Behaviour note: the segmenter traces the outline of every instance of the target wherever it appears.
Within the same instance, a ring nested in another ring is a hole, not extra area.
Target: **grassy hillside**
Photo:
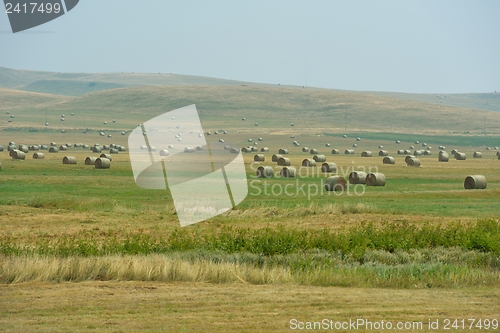
[[[125,88],[97,92],[78,97],[63,98],[38,94],[22,96],[46,96],[53,99],[52,104],[29,105],[16,111],[16,120],[11,123],[0,123],[0,128],[9,129],[44,128],[46,114],[52,130],[78,131],[84,128],[107,131],[129,130],[135,128],[137,124],[168,111],[195,103],[201,115],[204,126],[208,129],[228,128],[243,133],[257,134],[262,133],[297,135],[338,134],[347,132],[366,133],[373,132],[438,135],[461,135],[467,137],[483,135],[483,119],[486,118],[488,136],[498,136],[500,132],[500,113],[453,107],[387,97],[348,92],[340,92],[320,89],[275,87],[240,86],[174,86]],[[18,92],[3,89],[0,93],[0,100],[16,100]],[[61,114],[75,113],[74,117],[68,118],[63,122],[59,121]],[[117,123],[112,123],[111,119],[116,119]],[[295,127],[289,126],[294,121]]]

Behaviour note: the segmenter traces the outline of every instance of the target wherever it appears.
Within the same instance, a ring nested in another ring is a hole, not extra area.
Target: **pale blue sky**
[[[78,6],[62,17],[25,33],[11,34],[6,13],[0,13],[0,66],[23,69],[69,72],[158,72],[196,75],[275,84],[307,85],[334,89],[448,93],[500,91],[500,1],[302,1],[286,0],[244,1],[80,0]]]

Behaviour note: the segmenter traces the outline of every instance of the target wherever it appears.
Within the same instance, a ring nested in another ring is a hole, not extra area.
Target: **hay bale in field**
[[[88,149],[91,147],[89,145],[85,144],[83,144],[82,147],[82,149]]]
[[[388,151],[384,150],[380,150],[379,152],[379,156],[387,156],[389,155]]]
[[[109,146],[111,145],[104,145],[102,146],[103,150],[107,150],[111,148],[115,148],[114,145]]]
[[[466,155],[465,153],[457,152],[454,154],[454,158],[457,160],[466,160]]]
[[[443,151],[441,151],[438,157],[438,161],[441,162],[447,162],[449,161],[449,157],[448,153],[447,153]]]
[[[268,152],[269,150],[269,148],[267,147],[263,147],[262,149],[261,147],[261,152]]]
[[[11,156],[13,160],[25,160],[26,154],[25,156],[25,152],[18,150],[13,150]]]
[[[283,157],[283,156],[279,154],[276,154],[272,155],[272,162],[277,162],[279,158]]]
[[[234,148],[230,148],[229,152],[233,154],[238,154],[240,153],[240,149],[236,148],[232,147]]]
[[[118,149],[114,148],[112,148],[109,150],[109,154],[117,154],[119,153]]]
[[[490,150],[491,148],[490,147],[486,147],[486,150]]]
[[[354,150],[350,149],[347,149],[347,151],[346,149],[344,153],[347,155],[350,154],[354,154],[355,153]]]
[[[214,133],[212,134],[217,135],[218,133],[218,131],[214,131]],[[179,135],[180,133],[178,134],[179,138],[181,135]]]
[[[454,155],[459,151],[455,149],[453,149],[452,151],[451,149],[451,154]]]
[[[3,152],[4,150],[4,146],[2,145],[0,145],[0,152]]]
[[[428,156],[432,155],[432,152],[428,150],[427,150],[423,152],[423,155]]]
[[[48,146],[43,144],[41,145],[40,146],[40,150],[48,150]]]
[[[321,169],[323,173],[333,173],[337,172],[337,167],[336,163],[330,162],[326,162],[322,164]]]
[[[305,159],[303,160],[301,165],[307,167],[317,166],[316,165],[316,161],[313,159]]]
[[[425,143],[426,142],[422,143],[422,147],[426,147],[428,145]]]
[[[248,142],[253,142],[253,139],[248,139]]]
[[[120,146],[116,148],[119,150],[117,151],[124,152],[126,151],[126,148],[123,146]]]
[[[75,148],[79,148],[83,145],[80,143],[76,143],[72,146]]]
[[[11,157],[15,156],[13,155],[19,150],[17,149],[11,149],[9,152],[9,156]]]
[[[185,147],[184,149],[184,153],[195,153],[196,151],[197,150],[193,147]]]
[[[29,151],[29,150],[28,146],[24,145],[19,145],[18,150],[23,151],[21,152],[28,153]]]
[[[347,187],[347,181],[344,177],[338,176],[333,176],[326,179],[325,184],[325,189],[328,191],[343,191],[348,188]]]
[[[313,148],[309,150],[309,153],[313,155],[318,154],[318,150]]]
[[[280,176],[284,178],[295,178],[297,173],[296,168],[294,167],[288,166],[284,166],[280,171]]]
[[[295,135],[293,134],[289,137],[291,138],[295,138]]]
[[[419,144],[420,143],[417,139],[417,141],[415,141],[415,144]]]
[[[299,146],[299,143],[297,141],[293,141],[292,144],[295,146]]]
[[[394,157],[388,156],[387,156],[383,158],[383,164],[395,164],[395,160]]]
[[[68,149],[68,147],[64,145],[61,145],[59,148],[60,151],[67,151]]]
[[[36,145],[32,145],[28,147],[28,150],[31,151],[36,151],[40,150],[40,146]]]
[[[50,147],[49,149],[49,153],[56,153],[58,152],[58,148],[56,147]]]
[[[402,142],[400,140],[396,140],[395,142],[396,144],[400,144]]]
[[[256,176],[259,178],[271,178],[275,175],[274,174],[272,167],[268,166],[259,166],[256,172]]]
[[[265,160],[265,156],[262,154],[256,154],[254,157],[254,161],[259,162],[264,162]]]
[[[110,154],[102,153],[100,156],[100,158],[106,158],[110,160],[111,162],[112,160],[112,156]]]
[[[7,148],[7,149],[9,152],[13,150],[17,150],[17,147],[14,145],[9,145]]]
[[[330,147],[331,146],[330,143],[326,143],[325,146],[326,147]]]
[[[160,150],[159,155],[162,156],[169,156],[169,151],[165,149],[161,149],[163,150]]]
[[[288,149],[280,148],[278,152],[278,154],[282,154],[281,155],[285,154],[289,154],[289,153]]]
[[[103,149],[103,147],[99,146],[95,146],[91,147],[92,152],[97,153],[101,153]],[[148,148],[145,145],[146,149]],[[142,149],[143,149],[142,145],[141,148]]]
[[[354,171],[350,173],[348,179],[349,179],[349,183],[354,184],[366,184],[366,179],[367,175],[366,172],[360,171]]]
[[[405,158],[405,163],[408,163],[409,159],[416,157],[413,155],[407,155]]]
[[[122,130],[121,135],[126,135],[126,133],[127,132],[123,131]]]
[[[104,132],[100,132],[99,135],[101,136],[105,136],[105,133]]]
[[[414,149],[414,146],[413,145],[409,147],[410,149]]]
[[[282,157],[278,159],[277,164],[280,166],[290,166],[291,164],[291,163],[290,159],[285,157]]]
[[[480,152],[474,152],[473,154],[473,158],[482,158],[482,153]]]
[[[357,136],[356,141],[361,141],[361,139],[362,138],[358,137]]]
[[[415,157],[410,157],[406,162],[408,167],[420,167],[421,163],[419,159]]]
[[[203,149],[203,146],[199,145],[194,148],[198,151],[203,151],[204,147]],[[229,150],[230,148],[230,146],[226,146],[225,145],[224,150]]]
[[[422,156],[423,154],[424,153],[420,150],[415,150],[413,154],[415,156]]]
[[[385,186],[386,182],[386,178],[384,174],[380,173],[371,173],[367,175],[366,180],[366,185],[369,186]]]
[[[259,137],[258,140],[259,141],[263,141],[263,138]]]
[[[314,155],[313,158],[316,162],[325,162],[326,160],[326,156],[324,155]]]
[[[405,150],[404,153],[406,155],[411,155],[411,151],[409,150]]]
[[[107,137],[109,138],[112,138],[112,135],[110,134],[109,133]]]
[[[355,148],[359,145],[356,144],[353,144],[352,147]]]
[[[255,123],[254,126],[258,126],[258,123]]]
[[[34,159],[43,159],[45,158],[44,153],[35,152],[32,157]]]
[[[94,164],[96,169],[106,169],[110,168],[111,162],[109,159],[103,158],[98,158],[95,160],[95,164]]]
[[[253,152],[257,152],[258,150],[258,148],[254,146],[255,147],[250,147],[252,153]]]
[[[64,164],[77,164],[77,160],[76,157],[70,156],[64,156],[62,162]]]
[[[398,150],[397,153],[398,155],[402,155],[406,152],[403,150]]]
[[[481,175],[469,175],[471,176],[467,176],[464,182],[464,188],[467,189],[486,189],[487,185],[487,184],[485,176]]]
[[[343,138],[347,138],[347,135],[343,135]]]
[[[496,156],[500,156],[500,152],[499,150],[496,154]]]
[[[361,155],[361,157],[372,157],[372,152],[370,151],[363,151]]]
[[[447,148],[444,146],[439,146],[439,150],[444,150]]]
[[[302,152],[306,152],[306,154],[309,150],[309,148],[307,147],[303,147],[302,150]]]
[[[96,157],[92,157],[88,156],[89,157],[86,157],[85,161],[85,165],[95,165],[95,162],[97,158]]]
[[[332,149],[331,153],[334,155],[336,155],[340,154],[339,150],[337,149]]]

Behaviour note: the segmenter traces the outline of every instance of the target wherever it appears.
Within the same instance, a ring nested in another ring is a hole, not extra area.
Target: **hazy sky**
[[[74,9],[58,19],[23,33],[11,34],[7,14],[0,12],[0,66],[23,69],[70,72],[159,72],[195,75],[267,83],[304,85],[337,89],[443,93],[500,91],[500,1],[433,1],[308,1],[280,0],[251,1],[81,0]]]

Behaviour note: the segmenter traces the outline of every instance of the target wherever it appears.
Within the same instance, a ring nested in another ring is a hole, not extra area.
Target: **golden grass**
[[[402,290],[371,288],[310,287],[295,285],[252,285],[239,282],[221,285],[193,282],[182,283],[97,281],[77,283],[47,283],[35,282],[10,285],[0,285],[0,332],[47,332],[97,332],[105,331],[120,332],[266,332],[290,332],[290,320],[294,318],[301,321],[319,321],[325,319],[340,321],[362,318],[373,321],[417,321],[426,323],[430,320],[440,320],[440,329],[432,332],[444,332],[442,324],[445,319],[477,318],[486,319],[498,318],[500,311],[500,288],[481,288],[452,290]],[[428,325],[424,324],[423,331],[429,331]],[[361,328],[359,332],[373,332]],[[485,332],[476,329],[469,332]]]

